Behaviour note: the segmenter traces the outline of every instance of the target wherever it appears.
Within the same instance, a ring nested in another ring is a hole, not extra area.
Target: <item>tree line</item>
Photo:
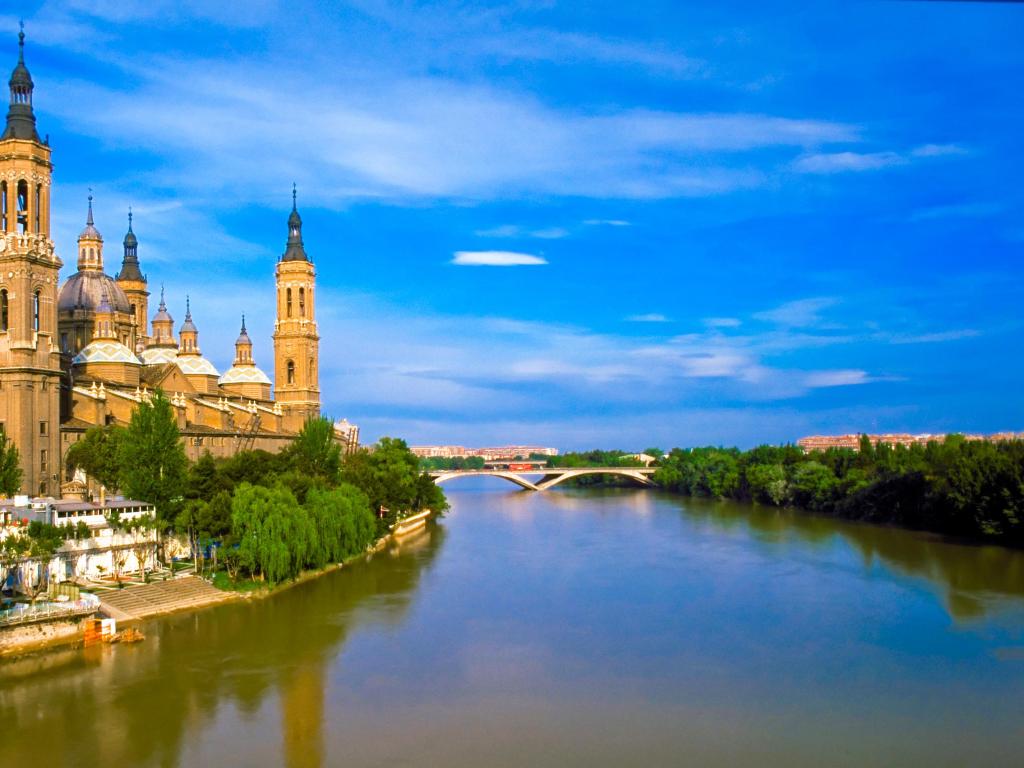
[[[945,439],[907,446],[872,443],[863,435],[858,450],[836,448],[807,454],[795,446],[762,446],[749,450],[710,447],[673,450],[661,459],[654,480],[664,488],[687,495],[750,501],[777,506],[792,506],[848,519],[890,524],[965,537],[990,538],[1013,544],[1024,544],[1024,441],[991,442],[968,440],[961,435],[950,435]]]
[[[260,450],[243,451],[228,458],[216,459],[208,452],[192,464],[187,460],[171,403],[159,392],[148,402],[140,403],[127,426],[99,426],[90,428],[69,450],[65,462],[73,469],[79,468],[109,489],[155,505],[161,529],[188,537],[194,553],[211,552],[214,569],[224,567],[232,578],[249,577],[274,583],[296,576],[302,569],[323,567],[364,551],[404,514],[430,509],[441,513],[448,506],[444,494],[420,468],[418,459],[401,439],[383,438],[370,450],[364,448],[343,456],[329,419],[310,419],[287,449],[275,454]]]

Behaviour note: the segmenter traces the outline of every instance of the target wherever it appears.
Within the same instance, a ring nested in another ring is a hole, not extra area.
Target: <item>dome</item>
[[[70,277],[61,289],[58,301],[59,311],[85,310],[95,312],[102,302],[105,293],[109,303],[115,312],[131,313],[130,304],[124,292],[114,279],[104,273],[96,271],[80,271]]]
[[[87,345],[71,362],[75,365],[94,363],[121,363],[133,365],[140,365],[140,361],[125,345],[113,340],[106,339],[94,341]]]
[[[199,355],[186,355],[177,357],[175,361],[184,375],[203,375],[218,376],[220,375],[216,368],[205,358]]]
[[[261,370],[254,366],[233,366],[218,381],[219,385],[245,384],[273,385],[268,376]]]
[[[139,356],[145,365],[158,365],[177,362],[177,349],[169,347],[151,347],[142,351]]]

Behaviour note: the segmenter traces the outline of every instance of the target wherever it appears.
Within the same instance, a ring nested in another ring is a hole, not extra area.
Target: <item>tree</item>
[[[381,515],[381,530],[394,523],[399,515],[428,508],[436,512],[443,512],[448,506],[445,496],[428,475],[420,470],[419,461],[403,440],[384,437],[376,445],[372,451],[360,450],[346,456],[342,464],[341,479],[366,492],[374,511],[388,510]]]
[[[89,428],[82,439],[71,445],[67,452],[65,459],[67,466],[73,469],[81,469],[90,477],[109,489],[118,489],[120,484],[119,477],[120,463],[118,459],[118,450],[125,429],[115,426],[95,426]]]
[[[125,431],[118,450],[118,460],[120,464],[121,488],[128,496],[154,504],[162,520],[173,520],[185,489],[187,462],[172,406],[159,390],[149,402],[142,402],[132,415],[131,422]]]
[[[752,464],[746,468],[746,478],[751,496],[754,500],[778,506],[784,504],[787,498],[788,492],[784,467],[780,464]]]
[[[310,565],[321,567],[333,562],[340,562],[348,557],[363,551],[373,540],[375,533],[375,519],[369,505],[369,500],[363,492],[349,484],[344,484],[336,490],[314,490],[310,492],[305,506],[312,524],[313,539],[310,551]]]
[[[262,580],[269,580],[272,584],[297,575],[308,559],[313,539],[313,532],[308,513],[299,505],[291,491],[284,487],[266,488],[245,483],[236,488],[232,502],[232,516],[233,532],[239,542],[238,552],[241,565]]]
[[[0,495],[9,497],[17,494],[21,488],[23,474],[20,465],[20,457],[17,447],[4,434],[0,434]]]
[[[142,515],[130,521],[129,526],[132,537],[132,551],[139,566],[140,575],[144,581],[149,581],[146,572],[146,563],[155,547],[155,543],[153,534],[159,530],[159,524],[155,518],[148,515]]]
[[[337,480],[341,463],[341,447],[335,438],[333,423],[325,417],[309,418],[301,430],[287,450],[287,460],[295,470],[310,477],[317,477],[333,485]]]

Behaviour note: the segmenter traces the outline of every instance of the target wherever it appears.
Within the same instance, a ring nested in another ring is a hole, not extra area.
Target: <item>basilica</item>
[[[22,463],[24,494],[56,497],[69,477],[62,462],[68,448],[93,425],[126,425],[134,409],[159,389],[171,401],[189,457],[195,459],[207,450],[219,457],[255,447],[276,452],[288,444],[308,418],[320,415],[318,332],[315,317],[315,267],[305,251],[294,189],[285,251],[276,264],[276,318],[273,336],[273,379],[257,365],[259,353],[242,320],[232,367],[222,374],[201,352],[199,327],[188,302],[180,327],[168,311],[162,287],[150,321],[150,285],[142,267],[130,212],[118,272],[112,276],[106,271],[103,237],[95,224],[90,195],[83,228],[76,244],[77,271],[60,285],[58,275],[63,264],[50,237],[51,147],[38,133],[33,108],[33,82],[24,60],[24,31],[19,38],[19,59],[10,79],[10,105],[0,143],[0,430],[17,445]],[[342,441],[355,441],[358,431],[347,427],[337,433]]]

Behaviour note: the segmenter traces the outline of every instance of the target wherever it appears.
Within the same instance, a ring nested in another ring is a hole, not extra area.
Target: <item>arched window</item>
[[[41,315],[40,311],[41,299],[41,292],[37,289],[33,295],[33,328],[37,333],[40,329],[40,319]]]
[[[295,363],[290,359],[287,363],[287,384],[295,384]]]
[[[315,376],[316,368],[316,364],[315,359],[310,359],[308,366],[308,371],[307,386],[311,387],[315,385],[316,378]]]
[[[41,230],[41,193],[42,185],[38,183],[35,188],[34,213],[35,227],[34,231],[38,234]]]
[[[304,287],[299,287],[299,307],[300,317],[305,317],[305,291]]]
[[[0,331],[7,331],[9,327],[9,301],[7,288],[0,290]]]
[[[0,182],[0,209],[0,222],[3,225],[0,228],[4,232],[9,231],[8,224],[8,185],[6,181]]]
[[[24,180],[19,180],[17,187],[17,212],[19,232],[25,235],[28,231],[28,195],[29,197],[28,183]]]
[[[291,319],[292,316],[292,289],[287,287],[286,294],[286,316]]]
[[[135,304],[130,304],[130,312],[133,324],[138,325],[137,308]]]

